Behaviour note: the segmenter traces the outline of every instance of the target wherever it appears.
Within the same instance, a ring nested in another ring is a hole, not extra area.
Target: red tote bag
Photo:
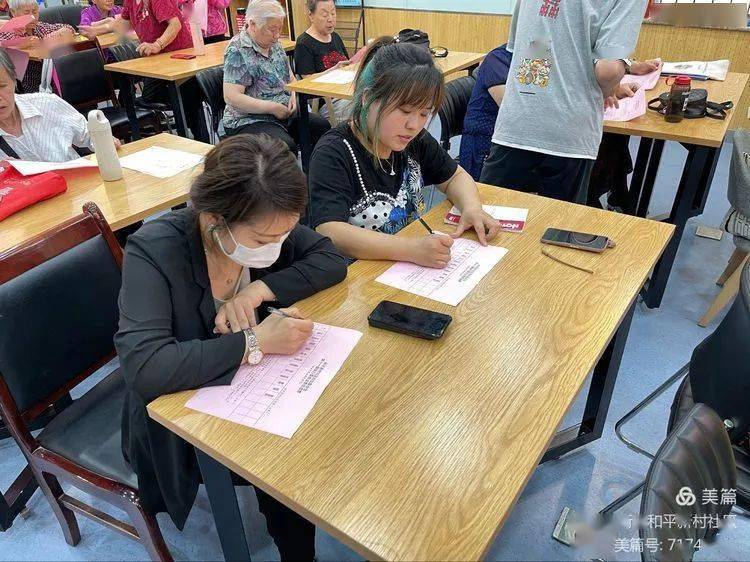
[[[51,172],[28,176],[23,176],[6,161],[1,161],[0,166],[0,221],[21,210],[40,201],[48,199],[66,191],[67,185],[65,178],[57,173]]]

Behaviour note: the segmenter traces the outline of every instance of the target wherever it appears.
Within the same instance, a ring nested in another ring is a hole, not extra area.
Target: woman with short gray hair
[[[0,41],[5,41],[15,39],[19,37],[23,38],[22,43],[13,46],[20,49],[32,48],[40,45],[42,39],[53,40],[58,40],[62,42],[73,42],[75,30],[69,25],[60,23],[49,23],[39,21],[39,6],[35,0],[8,0],[9,9],[12,17],[30,15],[34,16],[34,21],[30,22],[26,27],[12,32],[0,32]],[[41,61],[30,61],[21,83],[24,92],[34,92],[38,91],[41,83],[42,65]]]
[[[41,93],[15,94],[16,74],[14,64],[5,49],[0,49],[0,159],[12,158],[36,161],[63,162],[79,157],[73,146],[94,150],[87,126],[87,122],[83,115],[61,98],[53,94]],[[119,141],[115,140],[115,146],[119,148]]]
[[[225,52],[223,93],[226,106],[223,122],[227,136],[242,134],[267,134],[284,142],[292,152],[296,152],[298,132],[297,101],[296,95],[287,91],[286,85],[296,80],[285,52],[279,42],[284,26],[285,12],[277,0],[250,0],[247,6],[245,27],[231,40]],[[316,115],[310,115],[310,134],[313,145],[331,127],[326,120]]]

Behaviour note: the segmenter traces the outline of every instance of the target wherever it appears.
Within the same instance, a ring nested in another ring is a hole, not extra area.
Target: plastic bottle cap
[[[689,76],[679,75],[675,80],[675,84],[680,85],[690,85],[691,83],[691,79]]]

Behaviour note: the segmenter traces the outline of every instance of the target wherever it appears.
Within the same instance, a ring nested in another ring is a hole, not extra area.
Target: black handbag
[[[426,32],[416,29],[402,29],[394,38],[394,43],[408,43],[423,47],[429,51],[435,58],[445,58],[448,54],[448,48],[440,47],[431,48],[429,36]]]
[[[712,102],[708,100],[708,92],[704,89],[693,89],[688,93],[687,104],[684,113],[685,119],[694,119],[706,117],[722,120],[726,119],[727,111],[733,109],[733,102],[729,101],[721,103]],[[649,102],[648,108],[663,115],[665,115],[670,93],[666,92],[655,98]]]

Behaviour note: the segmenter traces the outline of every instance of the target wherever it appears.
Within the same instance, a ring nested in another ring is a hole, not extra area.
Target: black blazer
[[[216,311],[210,285],[203,244],[195,213],[189,208],[167,214],[146,224],[129,238],[125,251],[121,292],[119,298],[120,320],[115,342],[127,388],[127,394],[122,415],[122,451],[138,476],[141,503],[152,512],[168,511],[178,529],[182,528],[194,501],[201,478],[192,446],[147,416],[146,405],[161,395],[216,384],[228,384],[244,356],[245,340],[243,332],[220,336],[213,333]],[[283,243],[279,260],[268,269],[250,271],[252,280],[262,279],[276,295],[280,306],[286,306],[340,282],[346,277],[347,263],[330,240],[299,224]]]

